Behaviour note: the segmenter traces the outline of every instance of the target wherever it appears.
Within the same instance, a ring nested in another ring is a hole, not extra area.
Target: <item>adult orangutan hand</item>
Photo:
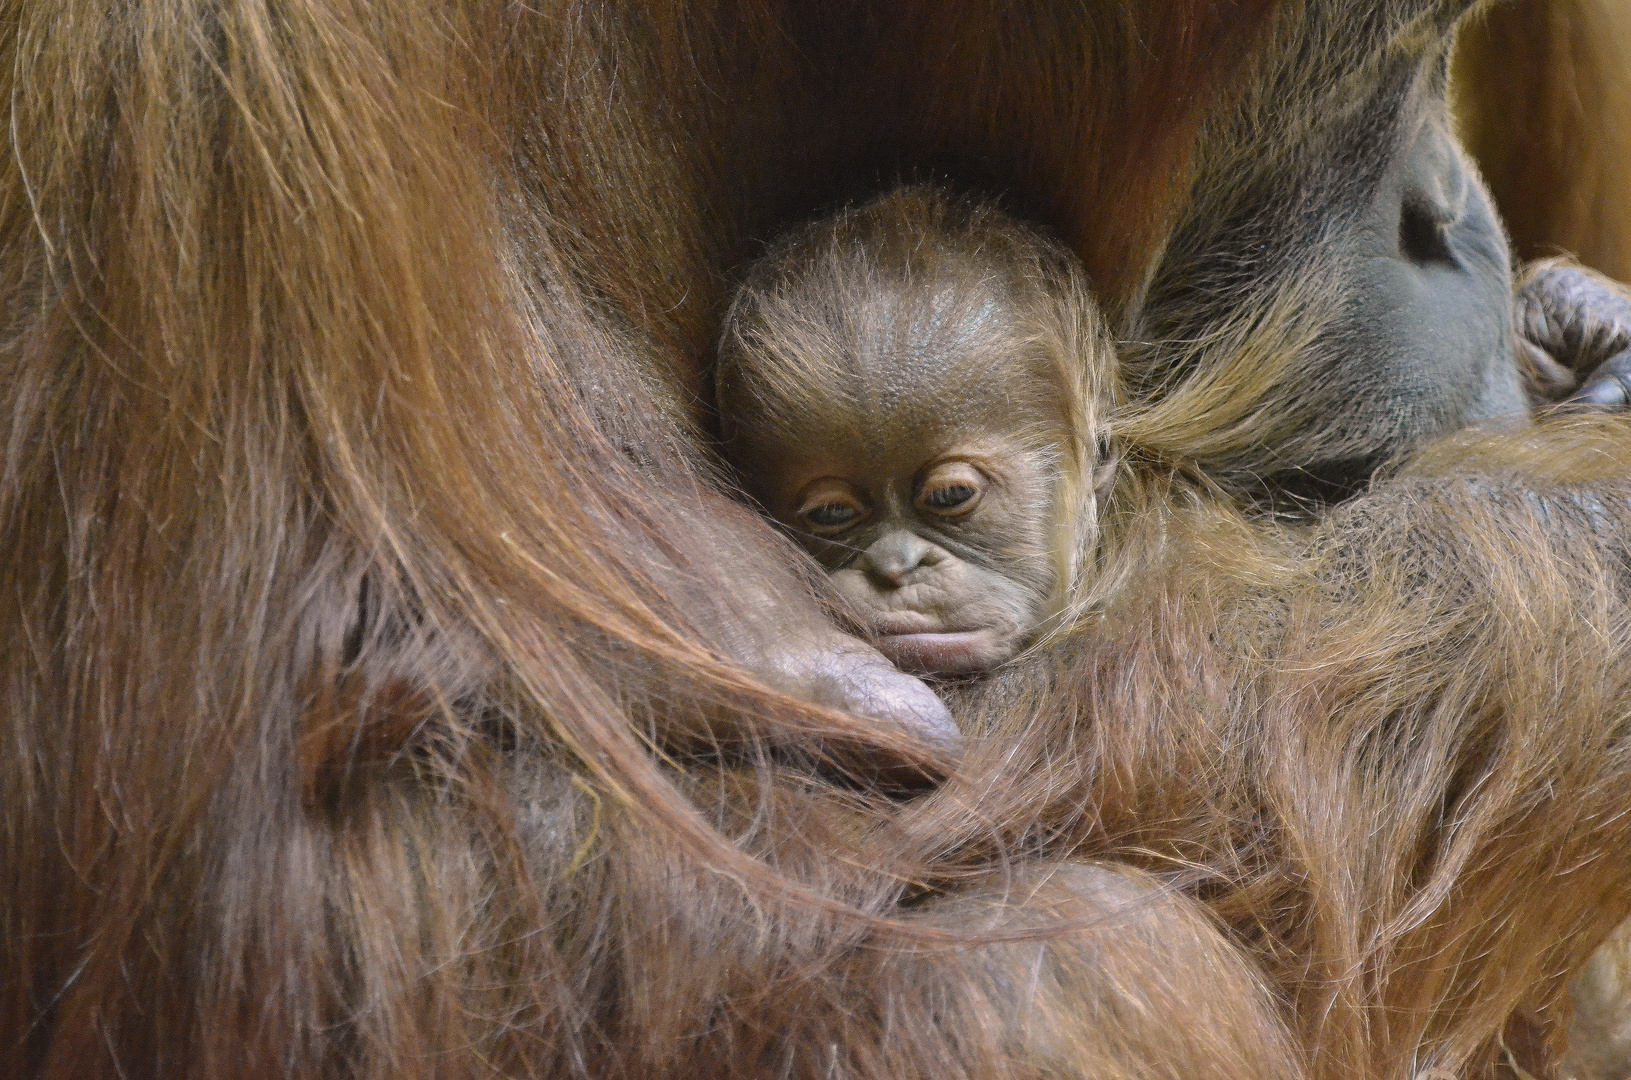
[[[1520,354],[1530,370],[1532,392],[1539,402],[1613,409],[1631,408],[1631,287],[1561,257],[1537,262],[1526,268],[1515,289],[1514,327]]]

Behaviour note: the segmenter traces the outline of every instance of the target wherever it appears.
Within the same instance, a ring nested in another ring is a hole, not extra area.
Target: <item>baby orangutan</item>
[[[729,311],[720,347],[717,388],[726,447],[749,492],[821,562],[868,638],[899,667],[920,673],[959,674],[986,670],[1013,657],[1046,630],[1068,621],[1097,537],[1097,493],[1114,468],[1103,456],[1103,412],[1115,380],[1115,359],[1075,256],[992,207],[925,188],[906,188],[816,222],[780,241],[750,270]]]

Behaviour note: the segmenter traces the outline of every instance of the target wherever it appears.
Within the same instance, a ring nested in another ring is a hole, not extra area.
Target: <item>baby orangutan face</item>
[[[922,188],[906,188],[815,223],[786,239],[751,269],[732,303],[720,345],[716,387],[725,447],[751,495],[822,563],[872,642],[899,667],[919,673],[960,674],[988,670],[1024,649],[1054,616],[1066,617],[1095,536],[1100,403],[1114,378],[1114,353],[1073,255],[990,207]]]
[[[765,505],[825,567],[878,648],[900,668],[922,673],[964,673],[986,670],[1010,658],[1028,642],[1045,616],[1054,587],[1049,530],[1057,456],[1024,440],[987,430],[925,432],[903,429],[865,446],[827,445],[817,454],[808,446],[788,456],[760,488]]]

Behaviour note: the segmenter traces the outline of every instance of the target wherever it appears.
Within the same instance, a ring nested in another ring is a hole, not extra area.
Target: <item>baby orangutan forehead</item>
[[[866,454],[894,454],[900,444],[960,430],[1009,430],[1034,418],[1053,388],[1038,385],[1027,355],[1039,349],[1034,334],[1017,319],[1003,282],[984,276],[969,280],[872,281],[871,288],[850,292],[850,303],[839,306],[795,288],[766,300],[752,336],[760,356],[742,357],[744,378],[748,412],[761,414],[746,424],[788,445],[845,447]]]

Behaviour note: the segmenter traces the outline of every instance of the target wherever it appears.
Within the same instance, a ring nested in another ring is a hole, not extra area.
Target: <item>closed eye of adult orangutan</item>
[[[1546,1070],[1561,1051],[1563,986],[1631,907],[1631,618],[1626,579],[1631,441],[1613,416],[1523,421],[1530,401],[1566,393],[1536,374],[1529,345],[1589,383],[1611,303],[1570,276],[1532,278],[1524,302],[1548,313],[1516,344],[1507,242],[1446,118],[1447,56],[1468,0],[1144,0],[1129,4],[669,1],[648,3],[70,2],[8,5],[0,22],[10,145],[0,172],[3,299],[0,652],[0,1074],[23,1077],[1479,1077]],[[916,176],[987,194],[1069,246],[1120,345],[1113,432],[1126,454],[1095,517],[1092,607],[1030,654],[936,695],[849,630],[847,603],[797,546],[731,498],[713,450],[710,364],[735,278],[766,236]]]

